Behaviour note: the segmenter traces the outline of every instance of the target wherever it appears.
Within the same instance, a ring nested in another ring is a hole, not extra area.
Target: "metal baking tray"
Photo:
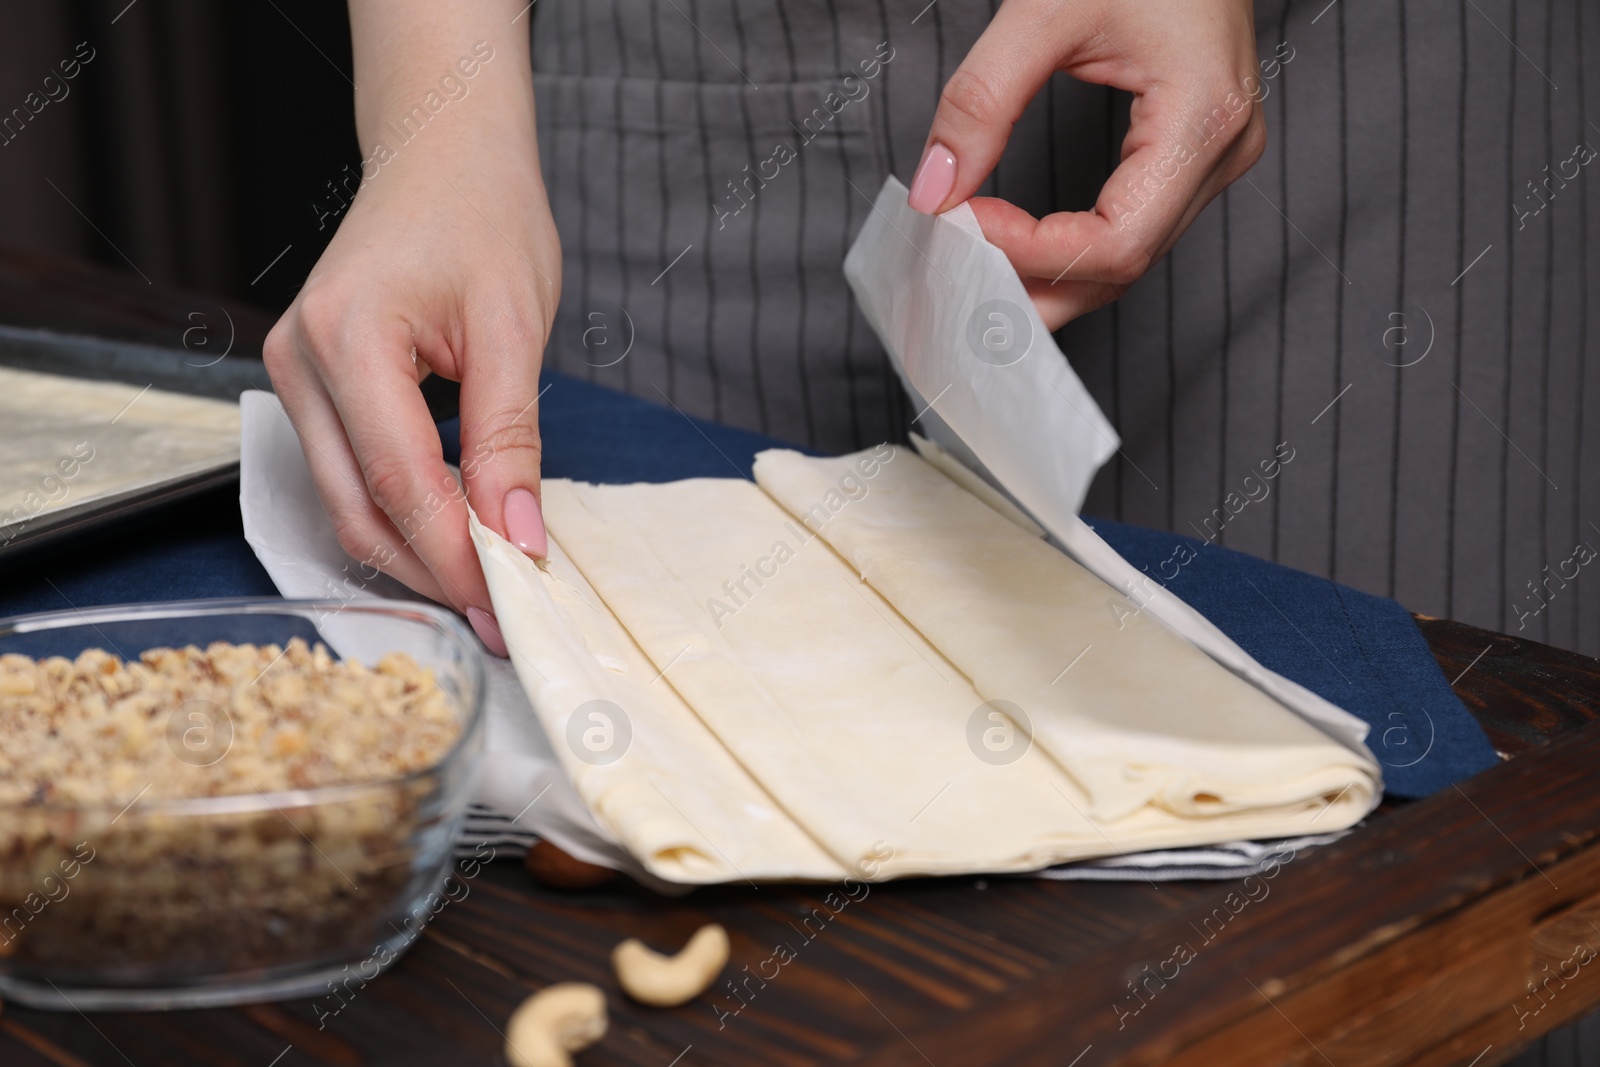
[[[110,381],[201,397],[236,401],[241,392],[248,389],[272,390],[271,383],[259,359],[177,349],[0,325],[0,366],[83,380]],[[238,480],[237,460],[143,482],[139,486],[87,495],[67,506],[41,511],[16,527],[0,524],[0,562],[93,528]],[[0,424],[0,437],[9,431]]]

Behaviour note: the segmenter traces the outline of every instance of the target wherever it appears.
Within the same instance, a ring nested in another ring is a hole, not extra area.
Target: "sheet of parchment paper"
[[[423,600],[396,580],[363,568],[344,552],[318,496],[296,434],[276,396],[252,390],[241,395],[242,445],[240,501],[245,537],[284,597],[352,601],[382,599]],[[597,825],[560,766],[509,661],[488,656],[487,722],[484,768],[471,800],[516,820],[516,825],[547,837],[580,860],[627,871],[654,884],[633,859]],[[356,627],[341,627],[337,615],[319,621],[319,630],[334,650],[359,655],[366,636]]]
[[[928,436],[1016,502],[1050,533],[1052,541],[1095,575],[1124,592],[1224,666],[1261,688],[1343,743],[1360,751],[1369,728],[1365,723],[1303,687],[1264,668],[1208,620],[1132,566],[1099,537],[1077,514],[1095,472],[1120,446],[1119,439],[1046,330],[1006,255],[985,239],[970,206],[963,204],[935,218],[909,208],[906,188],[892,176],[885,180],[872,212],[845,259],[844,271],[861,307],[913,398]]]

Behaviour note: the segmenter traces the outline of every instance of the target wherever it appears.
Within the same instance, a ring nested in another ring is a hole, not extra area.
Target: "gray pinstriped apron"
[[[1096,482],[1085,511],[1206,538],[1401,600],[1409,607],[1600,654],[1600,477],[1600,427],[1584,424],[1600,407],[1594,231],[1600,220],[1588,158],[1600,144],[1592,99],[1600,74],[1579,62],[1600,57],[1600,11],[1581,0],[1285,4],[1265,1],[1256,13],[1271,142],[1261,163],[1205,210],[1174,250],[1117,304],[1068,325],[1059,340],[1126,442]],[[989,19],[990,6],[965,0],[758,0],[571,0],[536,5],[533,35],[542,158],[566,259],[563,302],[547,358],[550,366],[699,414],[834,451],[904,436],[908,412],[876,340],[854,307],[839,265],[886,173],[910,182],[940,89]],[[1059,76],[1022,119],[988,192],[1038,213],[1088,207],[1116,161],[1127,122],[1127,97]],[[1271,481],[1251,477],[1286,444],[1294,456]]]

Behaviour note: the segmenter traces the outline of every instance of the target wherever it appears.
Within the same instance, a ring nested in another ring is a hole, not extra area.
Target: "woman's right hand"
[[[547,547],[539,503],[538,374],[560,293],[560,249],[539,170],[526,27],[510,23],[516,5],[451,3],[414,6],[412,0],[357,0],[351,4],[356,53],[358,126],[366,159],[388,159],[374,167],[300,293],[268,336],[263,354],[274,385],[299,435],[318,492],[347,554],[466,614],[487,645],[503,653],[484,579],[467,530],[467,501],[483,522],[532,555],[543,556]],[[444,463],[439,439],[418,386],[429,371],[461,383],[462,486]],[[454,72],[466,95],[448,102],[403,144],[391,124],[414,110],[479,40],[488,42],[493,54],[470,80]]]

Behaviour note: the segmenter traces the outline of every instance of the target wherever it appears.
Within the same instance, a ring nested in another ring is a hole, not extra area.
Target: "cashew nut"
[[[722,925],[710,924],[699,929],[676,956],[666,956],[652,950],[639,940],[630,938],[617,946],[612,955],[615,972],[624,991],[635,1000],[652,1006],[669,1007],[684,1004],[704,992],[722,971],[729,958],[730,948],[728,935]]]
[[[585,1048],[601,1038],[608,1029],[604,993],[597,987],[587,983],[567,982],[549,986],[525,1000],[512,1015],[506,1030],[506,1058],[513,1067],[572,1067],[570,1053]]]

